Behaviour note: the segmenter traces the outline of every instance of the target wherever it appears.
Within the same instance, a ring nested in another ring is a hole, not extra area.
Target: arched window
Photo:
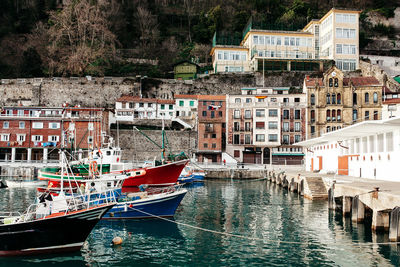
[[[332,104],[336,104],[336,95],[334,92],[332,95]]]
[[[353,105],[357,105],[357,93],[353,93]]]
[[[336,110],[332,110],[332,121],[336,121]]]
[[[333,80],[331,77],[329,80],[329,87],[333,87]]]
[[[364,99],[365,97],[364,101],[365,103],[369,103],[369,93],[365,93],[365,95]]]
[[[326,104],[330,104],[330,95],[329,92],[326,96]]]
[[[341,95],[339,92],[337,95],[337,104],[341,104]]]
[[[326,112],[326,120],[329,121],[331,120],[331,112],[332,111],[328,110]]]
[[[312,123],[315,122],[315,110],[311,110],[311,114],[310,118],[311,116],[311,121]]]
[[[378,94],[376,91],[373,95],[373,100],[374,104],[377,104],[378,102]]]
[[[338,78],[335,78],[334,81],[334,87],[338,87]]]
[[[315,96],[316,95],[312,94],[311,93],[310,100],[311,105],[315,105]]]
[[[341,110],[337,110],[337,121],[341,121]]]
[[[330,132],[330,126],[327,126],[326,128],[326,132]]]

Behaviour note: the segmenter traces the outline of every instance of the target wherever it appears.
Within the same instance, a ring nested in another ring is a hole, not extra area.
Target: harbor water
[[[266,181],[222,181],[210,180],[203,184],[190,187],[173,220],[101,221],[91,233],[80,252],[43,256],[11,258],[0,258],[0,266],[158,266],[319,266],[399,266],[400,246],[384,244],[388,239],[388,234],[372,234],[370,224],[353,224],[349,218],[345,218],[328,210],[326,200],[310,201]],[[0,206],[2,211],[22,211],[32,203],[35,193],[35,189],[0,189]],[[121,236],[124,242],[119,246],[110,245],[115,236]]]

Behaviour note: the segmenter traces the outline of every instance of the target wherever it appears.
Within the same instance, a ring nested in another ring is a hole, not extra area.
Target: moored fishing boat
[[[187,192],[187,190],[179,187],[172,186],[154,191],[149,191],[129,193],[124,196],[120,196],[117,203],[102,219],[138,219],[158,217],[173,217],[177,208]]]
[[[45,181],[37,180],[33,180],[15,179],[6,179],[5,182],[6,186],[10,188],[22,188],[33,187],[37,187],[42,186],[47,184],[47,182]]]
[[[194,167],[187,165],[182,171],[178,179],[178,182],[181,183],[187,183],[200,182],[204,181],[205,174],[204,170],[196,169]]]

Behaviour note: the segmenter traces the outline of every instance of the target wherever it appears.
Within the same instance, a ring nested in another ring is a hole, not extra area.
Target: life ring
[[[92,161],[89,165],[89,171],[92,173],[97,173],[98,171],[98,165],[96,161]]]

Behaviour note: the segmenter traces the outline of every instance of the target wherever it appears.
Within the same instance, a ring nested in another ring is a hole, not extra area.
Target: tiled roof
[[[198,99],[201,100],[226,100],[226,96],[224,95],[198,95]]]
[[[315,87],[317,83],[318,84],[320,85],[318,86],[323,86],[323,82],[322,78],[312,78],[306,77],[305,82],[307,87]]]
[[[399,104],[400,102],[400,98],[396,98],[392,99],[388,99],[384,101],[383,100],[383,104]]]
[[[138,96],[134,96],[124,95],[116,100],[116,102],[126,102],[145,103],[151,103],[170,104],[175,104],[175,101],[171,99],[166,99],[148,98],[141,98]]]
[[[382,88],[382,93],[385,94],[399,94],[396,92],[391,91],[388,87],[384,86]]]
[[[351,81],[351,83],[355,86],[377,86],[382,84],[374,77],[353,77],[351,78],[344,78],[343,81],[343,85],[345,86],[349,86],[349,82]]]
[[[174,95],[174,98],[176,99],[180,98],[178,99],[198,99],[198,95],[191,95],[183,94],[181,95]]]

